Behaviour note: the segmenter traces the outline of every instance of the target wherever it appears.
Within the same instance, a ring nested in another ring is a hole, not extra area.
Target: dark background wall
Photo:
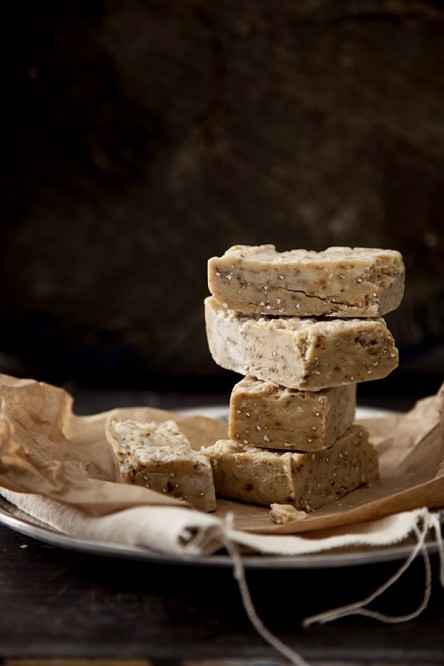
[[[413,377],[413,391],[426,392],[440,383],[444,370],[439,349],[444,337],[444,5],[441,1],[375,0],[214,0],[65,0],[15,1],[2,8],[1,117],[0,281],[0,347],[3,369],[63,384],[141,387],[234,381],[215,366],[206,348],[202,303],[206,293],[206,259],[237,243],[274,243],[282,250],[297,247],[320,250],[330,245],[375,246],[401,250],[408,268],[404,304],[386,319],[402,352],[398,383]]]

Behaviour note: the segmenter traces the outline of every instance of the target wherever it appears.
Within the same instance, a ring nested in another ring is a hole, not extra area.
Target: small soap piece
[[[298,521],[306,519],[307,513],[303,511],[297,510],[293,505],[289,504],[271,504],[270,509],[270,517],[272,521],[278,524],[287,524],[294,521]]]
[[[356,407],[356,384],[349,384],[316,391],[302,391],[278,386],[268,381],[257,380],[251,377],[245,377],[235,385],[231,393],[229,419],[229,438],[254,447],[306,451],[322,450],[330,447],[353,424]]]
[[[383,319],[320,319],[291,317],[283,318],[261,317],[254,315],[242,315],[222,306],[211,296],[204,300],[207,337],[210,351],[215,362],[222,367],[245,376],[249,375],[262,380],[267,380],[286,387],[312,391],[330,387],[379,379],[386,376],[398,366],[398,353],[394,340]]]
[[[117,459],[122,482],[142,485],[155,491],[165,493],[187,501],[195,508],[205,512],[214,511],[216,507],[215,491],[211,466],[206,456],[192,449],[188,440],[174,421],[169,420],[159,424],[153,423],[142,423],[132,420],[121,420],[112,414],[107,420],[105,427],[105,433]]]
[[[292,504],[297,510],[310,511],[339,498],[360,486],[370,484],[378,479],[378,458],[376,448],[369,442],[367,431],[362,426],[354,425],[329,450],[307,453],[287,452],[251,447],[229,440],[220,440],[204,450],[212,465],[216,493],[227,498],[263,505],[280,504]]]
[[[274,245],[247,246],[236,245],[227,250],[223,256],[211,258],[208,263],[208,283],[210,291],[220,303],[238,312],[282,316],[373,317],[379,317],[397,308],[404,294],[405,269],[402,256],[398,251],[372,248],[331,247],[321,252],[300,249],[277,253]]]

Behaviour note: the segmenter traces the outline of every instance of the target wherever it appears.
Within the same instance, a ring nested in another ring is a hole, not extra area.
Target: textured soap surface
[[[216,502],[212,471],[207,457],[192,449],[188,440],[174,421],[170,420],[159,424],[149,422],[144,424],[133,420],[121,420],[111,415],[106,423],[105,432],[108,441],[111,446],[116,458],[122,482],[142,485],[154,491],[161,492],[187,501],[196,509],[207,512],[216,510]]]
[[[356,383],[315,391],[302,391],[295,389],[290,389],[250,377],[245,377],[233,387],[230,398],[229,425],[229,438],[244,444],[261,448],[281,449],[303,451],[314,451],[329,448],[353,424],[356,407]]]
[[[329,450],[307,453],[287,452],[251,447],[229,440],[220,440],[204,450],[211,462],[216,490],[216,494],[232,499],[261,505],[282,504],[292,504],[296,509],[310,511],[339,498],[360,486],[369,484],[377,480],[379,475],[377,450],[373,444],[369,442],[367,431],[361,426],[352,426]]]
[[[383,319],[323,319],[290,317],[284,318],[265,317],[256,315],[242,315],[219,304],[214,297],[206,297],[205,303],[206,332],[210,351],[215,362],[222,367],[245,376],[249,375],[258,379],[267,380],[282,386],[304,390],[315,390],[352,383],[364,382],[385,377],[399,365],[398,353],[394,340]]]
[[[238,312],[283,316],[378,317],[398,308],[404,293],[405,269],[402,256],[398,251],[372,248],[331,247],[321,252],[298,249],[279,253],[273,245],[248,246],[237,245],[230,248],[220,257],[212,257],[208,263],[208,283],[210,291],[219,302]]]

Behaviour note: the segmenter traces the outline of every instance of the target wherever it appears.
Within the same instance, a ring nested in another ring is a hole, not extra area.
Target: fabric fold
[[[69,537],[84,539],[147,549],[147,551],[177,556],[211,556],[226,545],[227,540],[251,552],[265,555],[292,556],[312,554],[356,547],[382,547],[402,543],[413,533],[419,522],[427,520],[430,511],[424,508],[397,514],[381,519],[349,526],[296,535],[272,535],[251,533],[231,528],[230,515],[225,519],[184,507],[168,506],[145,506],[133,507],[103,516],[87,516],[84,512],[51,499],[31,494],[17,493],[2,489],[2,496],[26,514]]]

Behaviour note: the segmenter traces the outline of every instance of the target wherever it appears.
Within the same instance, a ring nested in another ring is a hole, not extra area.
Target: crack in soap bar
[[[220,257],[212,257],[208,263],[208,282],[209,290],[219,303],[238,312],[282,316],[379,317],[399,307],[404,292],[405,270],[402,255],[398,251],[373,248],[332,247],[320,252],[298,249],[279,253],[273,244],[256,246],[237,245],[230,248]]]

